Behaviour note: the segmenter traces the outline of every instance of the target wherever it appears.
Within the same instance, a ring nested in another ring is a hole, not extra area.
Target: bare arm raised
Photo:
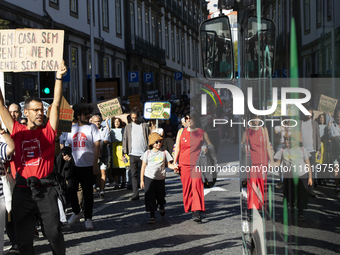
[[[56,74],[56,78],[54,92],[54,97],[53,102],[51,108],[50,119],[50,123],[53,130],[57,130],[58,127],[59,117],[60,106],[62,97],[62,77],[67,71],[67,69],[63,60]]]

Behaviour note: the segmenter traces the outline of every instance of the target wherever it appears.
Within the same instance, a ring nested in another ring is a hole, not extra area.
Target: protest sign
[[[146,102],[144,105],[144,113],[143,117],[146,119],[168,119],[170,118],[171,110],[171,104],[168,102]]]
[[[64,30],[29,29],[19,29],[13,30],[7,29],[9,30],[0,30],[0,71],[5,72],[25,72],[48,71],[56,71],[58,70],[63,58]]]
[[[139,95],[132,95],[134,96],[130,96],[128,97],[129,101],[130,106],[129,104],[129,106],[131,110],[136,107],[141,108],[141,105],[140,99]],[[141,110],[143,109],[139,109]]]
[[[62,101],[61,101],[59,118],[58,131],[61,132],[71,132],[73,116],[73,112],[74,112],[70,105],[68,103],[66,99],[62,95]],[[47,118],[50,118],[50,114],[51,106],[48,108],[47,113]]]
[[[122,113],[121,104],[120,106],[119,98],[114,98],[114,99],[104,102],[98,104],[98,108],[102,115],[103,119],[105,119],[108,117],[110,118],[115,116],[117,115],[121,115]]]
[[[338,100],[324,95],[321,95],[320,100],[318,106],[318,110],[326,113],[327,114],[329,113],[333,115],[337,104]]]
[[[148,91],[146,92],[147,96],[147,101],[154,101],[158,100],[158,92],[159,94],[158,90],[154,90],[152,91]]]
[[[120,93],[120,80],[116,78],[104,78],[100,79],[96,79],[96,97],[97,101],[109,100],[109,99],[118,97]]]

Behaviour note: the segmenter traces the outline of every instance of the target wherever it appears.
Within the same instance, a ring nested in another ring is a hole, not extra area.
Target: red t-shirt
[[[55,147],[55,138],[57,131],[54,131],[51,126],[49,120],[46,126],[41,126],[34,130],[27,129],[27,126],[20,124],[15,120],[11,136],[15,144],[15,154],[11,163],[11,169],[14,178],[17,172],[25,178],[34,176],[40,179],[45,177],[53,171]]]

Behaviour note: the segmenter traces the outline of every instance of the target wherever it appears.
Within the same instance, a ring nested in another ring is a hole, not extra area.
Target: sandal
[[[299,215],[298,217],[298,221],[305,221],[306,220],[304,216],[305,215]]]
[[[154,217],[151,217],[148,222],[148,224],[154,224],[156,221]]]

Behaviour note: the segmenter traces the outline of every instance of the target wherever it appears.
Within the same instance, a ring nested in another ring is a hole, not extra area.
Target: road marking
[[[205,196],[211,192],[212,191],[227,191],[227,189],[222,188],[214,186],[214,187],[207,189],[209,188],[205,188],[204,191],[204,196]]]

